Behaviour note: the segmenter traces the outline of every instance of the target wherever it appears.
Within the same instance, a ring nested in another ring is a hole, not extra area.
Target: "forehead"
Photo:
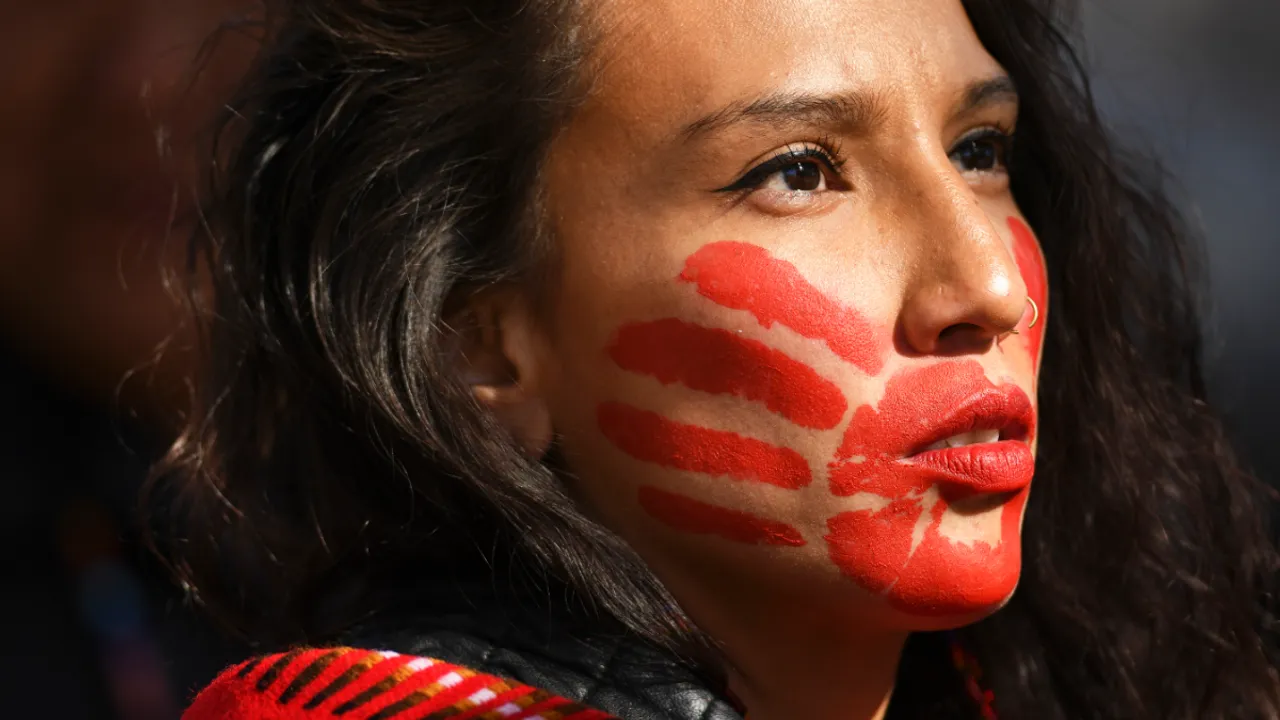
[[[900,108],[905,102],[931,106],[954,103],[957,90],[1001,71],[976,36],[959,0],[589,0],[588,7],[599,32],[591,105],[625,114],[632,121],[696,117],[706,111],[767,93],[786,92],[821,93],[867,92]]]

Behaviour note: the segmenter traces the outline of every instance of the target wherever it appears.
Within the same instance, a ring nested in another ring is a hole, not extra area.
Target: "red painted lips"
[[[1034,470],[1034,458],[1027,440],[1036,419],[1030,398],[1019,388],[1011,384],[995,387],[983,387],[943,419],[919,444],[926,448],[951,437],[975,431],[999,431],[999,440],[943,449],[924,450],[910,455],[903,461],[933,471],[942,490],[962,493],[1001,493],[1021,490],[1030,484]]]
[[[973,360],[947,362],[900,373],[891,378],[879,407],[861,406],[856,411],[834,462],[830,465],[832,492],[843,497],[865,491],[896,499],[938,484],[950,494],[996,493],[1020,490],[1030,483],[1035,464],[1027,439],[1031,436],[1036,418],[1030,398],[1016,385],[992,385],[980,364]],[[948,437],[979,430],[999,430],[1001,441],[945,449],[925,450]]]

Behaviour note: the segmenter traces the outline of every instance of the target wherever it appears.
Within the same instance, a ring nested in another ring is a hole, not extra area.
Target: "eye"
[[[960,139],[953,147],[949,154],[954,166],[962,173],[988,173],[1005,171],[1012,142],[1012,136],[998,129],[987,128],[975,132]]]
[[[789,148],[754,167],[736,182],[719,190],[723,192],[761,189],[794,194],[821,193],[839,184],[838,175],[838,164],[828,152],[818,147],[801,146]]]
[[[795,192],[814,192],[825,190],[826,186],[824,170],[817,160],[800,160],[791,163],[768,176],[761,186],[770,189]]]

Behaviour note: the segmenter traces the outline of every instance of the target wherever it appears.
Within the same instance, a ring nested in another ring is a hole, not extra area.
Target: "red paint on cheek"
[[[823,341],[839,356],[869,374],[876,375],[884,365],[886,348],[881,341],[886,333],[855,310],[841,305],[812,285],[793,264],[773,257],[763,248],[752,244],[725,241],[705,245],[688,258],[679,279],[696,284],[702,295],[722,306],[750,312],[762,326],[783,325],[803,336]]]
[[[641,410],[621,403],[607,402],[597,406],[597,419],[601,430],[612,443],[632,457],[665,467],[746,481],[760,482],[790,489],[807,486],[813,480],[808,462],[797,452],[733,433],[675,422],[652,412]]]
[[[726,330],[703,327],[672,318],[624,325],[608,350],[610,357],[624,370],[652,376],[665,384],[678,383],[703,392],[735,396],[761,403],[770,410],[803,427],[828,430],[839,424],[848,406],[839,388],[808,366],[758,341],[744,338]]]
[[[1029,295],[1038,307],[1040,316],[1035,326],[1024,330],[1031,348],[1033,359],[1038,362],[1042,346],[1044,329],[1048,311],[1048,288],[1047,273],[1042,253],[1038,242],[1033,232],[1020,218],[1010,216],[1007,221],[1014,238],[1014,254]],[[1030,323],[1030,315],[1026,321]]]
[[[743,544],[799,547],[806,544],[799,531],[787,524],[701,502],[688,497],[649,486],[642,486],[639,490],[639,505],[651,516],[674,529],[692,534],[711,535]]]
[[[888,502],[882,510],[841,512],[827,520],[827,555],[840,572],[871,592],[884,594],[892,606],[916,615],[962,615],[999,604],[1015,589],[1020,568],[1019,525],[1033,466],[1029,448],[1017,437],[983,448],[918,453],[921,436],[948,435],[976,429],[981,418],[1005,418],[1031,437],[1035,420],[1030,401],[1018,388],[992,385],[978,361],[942,362],[891,377],[879,406],[857,407],[841,445],[828,467],[831,493],[841,497],[872,492]],[[837,389],[806,365],[764,345],[726,331],[699,327],[674,318],[622,327],[608,353],[624,369],[705,392],[732,395],[757,403],[803,427],[826,428],[837,426],[848,405]],[[808,338],[820,339],[839,355],[872,375],[883,368],[887,348],[878,342],[885,333],[810,285],[791,264],[772,257],[762,247],[725,241],[705,246],[689,258],[680,279],[696,284],[700,294],[723,307],[748,311],[766,328],[779,323]],[[797,452],[733,433],[683,424],[625,404],[605,402],[596,409],[599,426],[611,443],[634,458],[668,468],[795,489],[809,485],[813,476],[807,460]],[[751,545],[804,546],[802,534],[790,525],[645,485],[637,493],[642,510],[674,530]],[[1001,537],[994,543],[958,544],[941,535],[941,524],[948,508],[948,482],[984,493],[999,484],[1020,488],[1001,509]],[[1030,230],[1011,219],[1020,268],[1043,314],[1047,304],[1044,265]],[[925,489],[942,489],[925,517]],[[1033,353],[1038,355],[1042,323],[1033,330]]]

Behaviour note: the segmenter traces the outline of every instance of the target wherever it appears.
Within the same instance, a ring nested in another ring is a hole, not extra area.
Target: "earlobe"
[[[515,290],[489,289],[471,296],[454,324],[460,340],[458,372],[478,402],[492,413],[527,455],[538,458],[545,454],[553,440],[553,428],[548,405],[542,394],[542,353],[538,352],[539,338],[533,314],[526,300]]]
[[[489,385],[472,385],[472,392],[477,401],[490,410],[501,425],[505,427],[526,455],[535,458],[541,458],[549,448],[553,434],[550,416],[544,403],[529,400],[526,393],[518,389],[518,384],[501,387]]]

